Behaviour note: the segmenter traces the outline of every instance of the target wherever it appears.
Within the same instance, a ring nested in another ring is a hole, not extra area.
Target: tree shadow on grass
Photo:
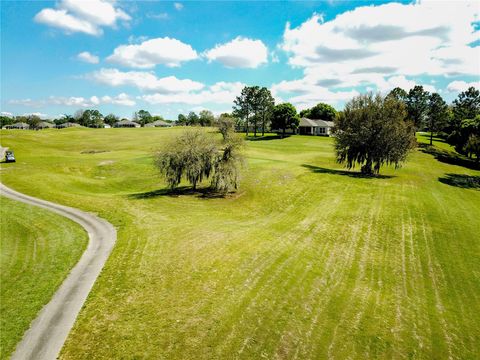
[[[473,176],[462,174],[457,174],[449,173],[444,176],[437,179],[442,183],[452,186],[467,189],[473,189],[480,190],[480,176]]]
[[[337,175],[346,176],[354,178],[379,179],[386,179],[393,178],[396,176],[378,174],[372,175],[368,175],[357,172],[345,170],[331,169],[305,164],[301,165],[315,173],[330,174]]]
[[[189,196],[193,196],[198,198],[207,199],[211,199],[224,198],[228,197],[231,193],[219,193],[214,191],[210,188],[201,188],[194,190],[192,187],[182,186],[172,190],[168,188],[164,188],[146,192],[141,193],[137,193],[128,195],[129,198],[134,199],[146,199],[165,196],[170,197]]]
[[[284,139],[291,136],[286,134],[282,139],[282,136],[280,135],[275,135],[257,136],[258,137],[251,136],[247,136],[246,139],[248,141],[260,141],[277,140]]]
[[[480,170],[480,163],[470,159],[464,156],[454,152],[445,150],[439,149],[433,146],[426,144],[419,144],[420,151],[424,152],[424,153],[432,155],[437,160],[441,162],[449,164],[454,165],[462,166],[466,168],[476,170]]]

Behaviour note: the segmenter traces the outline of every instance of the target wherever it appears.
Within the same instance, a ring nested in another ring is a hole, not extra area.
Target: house
[[[38,129],[42,129],[53,128],[55,125],[52,123],[45,121],[43,121],[39,123],[38,128]]]
[[[61,129],[73,127],[80,127],[80,125],[76,123],[68,122],[54,126],[58,129]]]
[[[331,135],[334,124],[332,121],[327,121],[319,119],[315,119],[301,118],[297,132],[298,134],[305,135],[310,135],[329,136]]]
[[[26,123],[20,122],[18,122],[13,124],[7,125],[6,125],[2,128],[7,129],[20,129],[25,130],[30,128],[30,126]]]
[[[137,123],[132,121],[126,120],[122,120],[117,122],[113,125],[113,127],[118,128],[136,128],[140,127],[140,124]]]
[[[145,125],[145,127],[171,127],[172,125],[172,124],[162,120],[158,120],[151,123]]]

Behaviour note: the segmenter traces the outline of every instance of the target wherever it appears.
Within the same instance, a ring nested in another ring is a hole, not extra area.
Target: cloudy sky
[[[415,84],[422,84],[428,91],[436,91],[449,101],[471,84],[480,88],[480,1],[361,2],[332,0],[319,2],[146,2],[91,0],[59,0],[55,1],[13,1],[1,2],[1,111],[15,114],[38,113],[51,118],[63,113],[71,114],[82,108],[97,108],[105,114],[111,112],[127,117],[140,108],[173,120],[179,112],[197,111],[206,108],[218,113],[231,110],[233,100],[245,84],[268,86],[278,102],[290,101],[300,109],[325,101],[340,110],[346,101],[358,93],[371,90],[385,92],[397,86],[407,90]]]

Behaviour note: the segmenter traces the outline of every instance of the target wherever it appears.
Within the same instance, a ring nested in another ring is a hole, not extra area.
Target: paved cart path
[[[49,360],[56,359],[95,281],[99,275],[116,241],[116,231],[112,224],[92,214],[75,209],[25,195],[15,191],[0,183],[0,195],[28,204],[47,209],[66,217],[78,223],[88,232],[89,240],[87,248],[78,262],[53,296],[49,303],[45,305],[33,321],[15,350],[12,359],[22,359]]]

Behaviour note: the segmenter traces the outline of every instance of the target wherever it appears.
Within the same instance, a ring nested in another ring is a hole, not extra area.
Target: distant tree
[[[212,126],[214,122],[215,118],[212,112],[208,110],[201,110],[199,114],[199,124],[202,126]]]
[[[336,111],[331,105],[324,103],[318,103],[318,104],[311,108],[310,109],[302,110],[300,114],[300,117],[304,117],[312,119],[319,119],[329,121],[334,121],[337,112]]]
[[[151,122],[159,121],[159,120],[163,121],[167,121],[160,115],[152,115],[151,120],[152,120]]]
[[[111,126],[112,126],[117,122],[119,121],[119,117],[111,113],[106,116],[105,115],[104,122],[107,124]]]
[[[416,85],[409,91],[406,100],[406,105],[408,114],[408,118],[413,122],[417,130],[422,128],[425,124],[426,119],[428,114],[429,93],[422,88],[424,86]]]
[[[474,132],[475,126],[473,125],[478,115],[480,115],[480,91],[471,86],[470,88],[465,91],[460,93],[457,98],[453,101],[451,122],[449,126],[449,135],[447,139],[450,144],[454,145],[456,150],[460,153],[465,154],[466,150],[465,146],[469,138]]]
[[[466,139],[461,152],[465,154],[471,158],[475,156],[477,162],[480,162],[480,115],[476,115],[476,117],[472,119],[467,119],[462,121],[462,130],[464,134],[462,138]]]
[[[15,121],[14,117],[12,116],[1,115],[0,118],[0,128],[2,128],[4,126],[13,124]]]
[[[448,106],[441,96],[437,93],[432,93],[429,97],[428,103],[427,118],[427,122],[428,128],[430,132],[430,145],[434,144],[433,143],[433,133],[441,131],[447,124],[449,116]]]
[[[238,189],[238,187],[240,176],[240,168],[244,162],[242,151],[244,144],[244,140],[239,135],[232,132],[223,138],[222,148],[214,163],[214,172],[211,185],[214,190],[221,193],[226,193]]]
[[[480,91],[474,88],[475,87],[471,87],[465,91],[460,93],[457,98],[453,102],[453,114],[455,119],[459,122],[465,119],[472,119],[476,116],[480,114]]]
[[[190,126],[195,126],[199,125],[200,121],[199,116],[194,112],[189,112],[189,113],[187,116],[187,125]]]
[[[216,144],[206,132],[199,129],[190,129],[171,141],[165,144],[163,148],[158,151],[155,156],[155,164],[165,178],[168,185],[172,190],[179,185],[183,176],[191,185],[195,191],[198,183],[202,181],[204,177],[208,178],[213,170],[214,162],[214,158],[217,152]]]
[[[87,127],[95,127],[93,128],[102,127],[103,125],[103,116],[98,110],[94,110],[89,109],[85,110],[80,110],[76,112],[74,116],[77,122],[81,125]]]
[[[247,86],[242,89],[240,96],[239,94],[234,101],[233,112],[234,116],[242,120],[245,126],[246,135],[248,135],[249,131],[250,120],[253,115],[255,115],[256,106],[255,101],[256,98],[255,95],[258,90],[258,86],[253,86],[251,87]]]
[[[415,147],[416,142],[414,125],[406,120],[407,114],[404,104],[393,97],[383,97],[369,93],[364,95],[357,96],[347,103],[343,112],[336,120],[334,130],[335,138],[335,147],[338,163],[345,163],[349,170],[357,164],[361,166],[361,173],[368,175],[380,172],[380,167],[385,164],[392,164],[398,167],[405,161],[409,151]]]
[[[298,127],[300,119],[295,108],[292,104],[288,103],[283,103],[275,106],[272,113],[272,128],[278,129],[282,129],[282,137],[285,137],[286,129],[290,129],[294,130]]]
[[[217,124],[219,131],[222,135],[224,140],[225,140],[234,133],[235,123],[235,119],[231,116],[228,114],[221,114],[217,120]]]
[[[39,125],[41,121],[40,117],[36,115],[28,115],[25,117],[25,121],[30,127],[30,129],[38,129]]]
[[[275,101],[270,91],[265,86],[259,89],[257,94],[256,111],[259,118],[261,122],[262,132],[262,136],[264,136],[265,132],[272,115],[273,110],[275,103]],[[254,136],[256,136],[256,127],[255,132]]]
[[[397,87],[395,88],[389,92],[388,97],[392,97],[404,103],[406,103],[408,95],[408,93],[403,89],[399,87]]]
[[[183,126],[187,125],[188,121],[188,120],[186,116],[182,114],[179,114],[177,118],[177,124]]]
[[[153,122],[153,119],[150,113],[151,112],[149,112],[145,110],[138,110],[140,111],[134,113],[133,116],[132,120],[138,123],[143,127],[147,124]]]

